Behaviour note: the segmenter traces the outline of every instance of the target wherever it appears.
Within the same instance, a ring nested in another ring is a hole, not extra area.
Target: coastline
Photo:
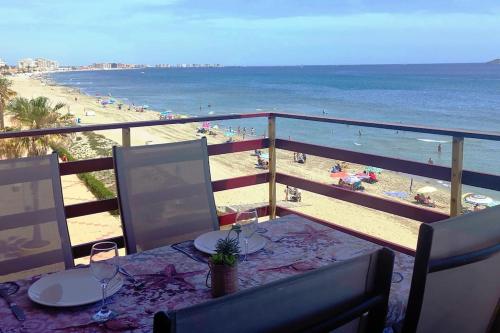
[[[337,224],[350,228],[406,246],[415,248],[419,224],[421,223],[309,192],[302,192],[302,203],[284,202],[284,186],[278,184],[277,188],[278,204],[290,207],[304,213],[335,222]],[[70,112],[81,120],[83,125],[158,119],[159,113],[150,109],[143,112],[128,111],[126,107],[121,110],[115,105],[107,105],[105,108],[98,104],[96,98],[83,94],[72,88],[44,83],[37,77],[13,77],[14,89],[21,97],[47,96],[53,103],[62,102],[66,104],[65,112]],[[408,175],[384,170],[379,177],[380,181],[376,184],[364,184],[367,193],[412,204],[416,189],[428,185],[435,186],[438,190],[430,195],[436,203],[438,211],[449,212],[449,193],[446,187],[438,187],[434,181],[413,176],[413,193],[409,193],[410,179]],[[324,183],[332,184],[335,180],[329,177],[329,169],[334,164],[333,160],[309,156],[305,165],[293,162],[293,152],[278,151],[277,169],[281,172]],[[186,124],[133,129],[131,136],[132,145],[139,145],[179,141],[195,139],[201,137],[196,131],[197,124]],[[210,157],[212,180],[217,180],[262,172],[255,167],[256,158],[249,152],[239,153]],[[215,193],[216,205],[221,206],[228,206],[238,210],[240,204],[259,205],[267,202],[267,184],[260,185]],[[113,221],[112,233],[121,234],[119,219],[106,213],[82,217],[86,224],[99,223],[103,216]],[[75,182],[63,187],[66,204],[71,203],[66,198],[75,197],[82,185]],[[97,132],[112,142],[121,144],[121,130],[109,130]],[[76,233],[82,233],[83,227],[69,230],[74,244],[88,240]],[[383,192],[408,192],[408,197],[404,199],[389,197]],[[347,171],[352,172],[362,171],[364,167],[346,162]],[[219,143],[226,140],[220,133],[216,137],[208,136],[209,144]],[[87,111],[95,111],[95,116],[85,116]],[[78,202],[92,200],[87,196]],[[110,236],[109,232],[104,236],[97,237],[102,238]]]

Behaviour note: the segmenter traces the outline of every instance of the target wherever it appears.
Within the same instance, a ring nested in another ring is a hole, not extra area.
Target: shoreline
[[[278,183],[277,190],[278,203],[304,213],[334,222],[339,225],[353,229],[403,245],[414,248],[420,223],[415,221],[312,193],[303,191],[301,203],[284,202],[284,187]],[[97,124],[158,119],[159,112],[151,110],[141,112],[118,110],[117,105],[102,106],[97,104],[97,98],[83,94],[68,86],[50,85],[43,84],[39,78],[31,77],[13,77],[15,91],[23,97],[47,96],[53,103],[62,102],[66,104],[65,112],[70,112],[76,117],[81,118],[82,124]],[[277,151],[277,169],[281,172],[324,183],[332,184],[337,181],[329,177],[329,168],[336,163],[332,160],[309,155],[305,165],[293,162],[293,152]],[[196,132],[197,124],[183,124],[133,129],[131,137],[132,145],[154,144],[195,139],[202,136]],[[389,197],[383,192],[408,192],[410,179],[406,174],[384,170],[379,177],[380,181],[375,184],[362,183],[366,189],[366,193],[407,203],[412,203],[415,190],[423,186],[432,185],[437,187],[435,181],[414,177],[413,191],[404,199]],[[262,171],[255,167],[256,157],[249,152],[231,154],[210,157],[212,180],[218,180],[252,174]],[[259,185],[215,193],[216,205],[237,208],[241,206],[267,204],[267,184]],[[440,211],[449,212],[449,194],[444,186],[431,194]],[[115,130],[97,131],[111,142],[121,144],[121,131]],[[216,137],[207,136],[209,144],[219,143],[226,140],[220,132]],[[362,171],[362,166],[346,162],[348,172]],[[85,110],[95,111],[95,116],[85,116]],[[88,220],[100,217],[91,215],[84,217]]]

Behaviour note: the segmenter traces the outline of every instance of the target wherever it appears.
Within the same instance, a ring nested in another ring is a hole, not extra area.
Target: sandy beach
[[[304,213],[325,219],[334,223],[403,245],[415,248],[419,222],[388,214],[346,202],[303,191],[301,203],[285,202],[284,186],[278,185],[277,191],[278,203]],[[14,90],[23,97],[47,96],[53,103],[62,102],[66,104],[65,112],[71,112],[75,118],[80,118],[82,125],[137,121],[158,119],[158,113],[153,111],[136,112],[124,106],[120,111],[116,105],[101,106],[95,97],[86,96],[73,89],[47,84],[35,78],[18,76],[12,78]],[[72,243],[76,244],[122,234],[119,218],[108,213],[103,213],[68,220]],[[293,152],[278,151],[277,169],[280,172],[328,184],[337,183],[330,175],[329,170],[336,161],[312,156],[308,156],[306,164],[299,164],[293,161]],[[195,128],[201,124],[186,124],[131,129],[131,145],[139,145],[180,141],[199,138]],[[212,180],[216,180],[257,173],[266,171],[256,168],[256,158],[251,151],[210,157]],[[72,138],[73,142],[69,150],[77,159],[107,155],[112,145],[121,143],[121,130],[98,131],[97,136],[77,134]],[[404,199],[391,198],[405,202],[412,202],[417,189],[427,185],[436,186],[434,181],[417,178],[413,181],[413,192],[409,193],[410,179],[407,175],[384,170],[379,176],[379,182],[375,184],[364,184],[367,193],[390,199],[384,192],[405,192],[409,195]],[[258,205],[267,203],[267,184],[215,193],[217,206],[237,208],[244,206]],[[62,177],[65,204],[96,200],[75,175]],[[449,212],[449,191],[443,186],[431,195],[439,211]],[[113,188],[113,171],[104,171],[97,176],[104,181],[108,187]],[[215,136],[208,136],[209,145],[226,141],[222,134]],[[348,173],[363,171],[363,166],[346,163]],[[90,111],[94,111],[95,115],[85,116]]]

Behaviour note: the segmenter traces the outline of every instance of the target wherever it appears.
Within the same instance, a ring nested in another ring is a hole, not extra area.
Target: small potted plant
[[[238,291],[238,277],[237,268],[239,253],[239,243],[238,238],[231,238],[230,236],[233,228],[224,239],[219,239],[216,245],[215,254],[213,254],[209,260],[209,264],[211,277],[211,288],[213,297],[218,297]]]

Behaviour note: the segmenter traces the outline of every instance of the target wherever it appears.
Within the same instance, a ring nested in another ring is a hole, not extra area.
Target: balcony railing
[[[215,192],[268,183],[269,187],[269,204],[258,208],[258,215],[272,218],[289,214],[298,214],[317,222],[381,245],[387,246],[404,253],[414,255],[414,249],[380,239],[336,224],[332,221],[326,221],[277,205],[276,196],[276,183],[288,185],[329,197],[426,223],[432,223],[449,217],[458,215],[461,211],[461,192],[462,184],[493,190],[500,190],[500,175],[496,175],[462,169],[464,138],[500,141],[500,133],[445,129],[387,123],[359,121],[354,120],[281,113],[255,113],[249,114],[228,115],[149,121],[119,123],[10,132],[0,133],[0,139],[39,136],[51,134],[73,133],[115,129],[122,129],[122,146],[130,146],[131,129],[139,127],[219,121],[247,118],[268,118],[268,138],[209,145],[208,150],[210,156],[269,148],[269,172],[213,181],[212,185]],[[438,211],[372,195],[353,191],[281,173],[276,168],[276,149],[306,153],[310,155],[367,165],[424,177],[451,182],[450,215]],[[450,167],[434,165],[370,154],[276,138],[276,122],[277,118],[284,118],[308,121],[352,125],[383,129],[442,135],[452,137],[452,163]],[[60,164],[60,176],[89,172],[113,169],[112,156],[71,162]],[[71,218],[110,211],[118,209],[117,198],[108,199],[75,204],[65,206],[66,218]],[[73,246],[73,251],[75,258],[86,256],[90,251],[92,242]],[[219,217],[220,225],[233,224],[235,214],[226,214]],[[124,247],[124,238],[120,236],[110,239]]]

